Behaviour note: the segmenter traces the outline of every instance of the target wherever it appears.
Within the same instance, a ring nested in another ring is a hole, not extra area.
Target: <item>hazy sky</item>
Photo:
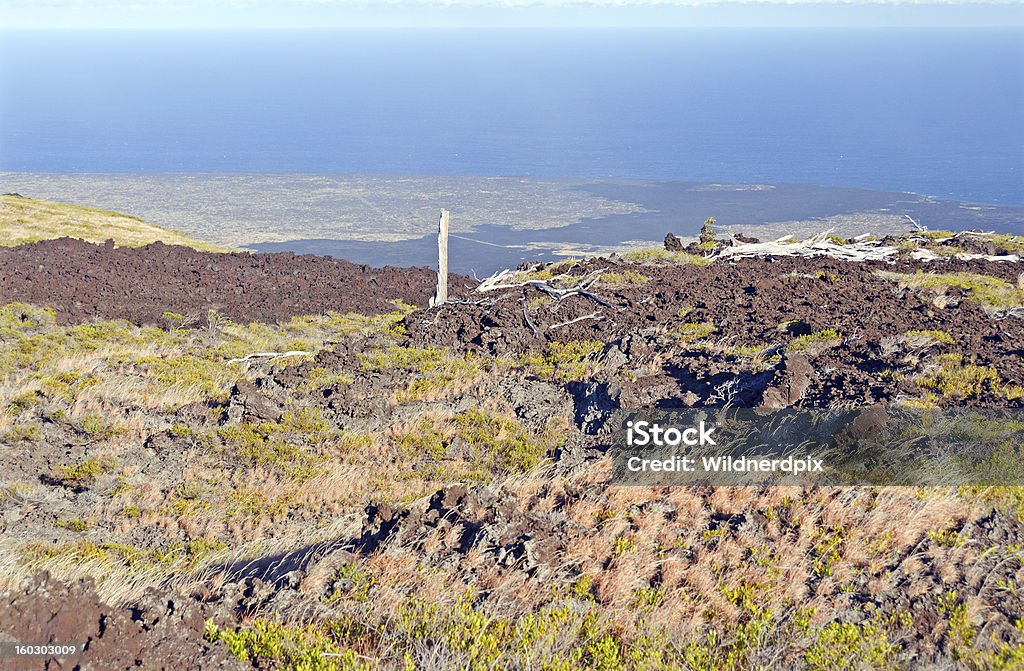
[[[823,2],[800,0],[386,0],[377,3],[365,0],[238,0],[218,1],[133,0],[127,3],[104,0],[0,0],[0,28],[284,28],[465,26],[691,26],[942,25],[1024,26],[1024,1],[961,0],[956,2],[892,2],[888,0],[830,0]]]

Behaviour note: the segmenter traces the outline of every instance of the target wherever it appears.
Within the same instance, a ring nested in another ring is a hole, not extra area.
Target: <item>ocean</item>
[[[0,172],[53,173],[277,173],[490,176],[821,185],[918,193],[936,198],[997,205],[1024,206],[1024,42],[1020,31],[990,29],[640,30],[473,30],[252,32],[10,32],[0,34]]]

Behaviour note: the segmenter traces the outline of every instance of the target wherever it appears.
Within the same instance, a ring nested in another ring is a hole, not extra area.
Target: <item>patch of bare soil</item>
[[[130,607],[111,606],[101,602],[88,579],[67,585],[42,573],[18,590],[0,594],[0,630],[7,639],[23,643],[84,646],[80,655],[63,659],[41,658],[0,659],[0,669],[11,671],[74,669],[81,671],[112,671],[116,669],[138,669],[167,670],[193,669],[205,671],[246,668],[222,646],[217,646],[203,639],[205,615],[200,605],[191,599],[173,595],[152,593]]]
[[[392,312],[395,306],[388,302],[397,299],[416,306],[425,306],[436,285],[436,273],[426,268],[374,268],[328,257],[287,253],[263,254],[235,253],[225,254],[201,252],[185,247],[156,243],[139,248],[115,248],[111,242],[99,246],[69,238],[65,238],[0,249],[0,303],[19,301],[55,309],[61,323],[73,323],[95,318],[122,318],[140,324],[163,325],[163,313],[171,311],[188,317],[186,324],[205,323],[209,309],[235,321],[277,321],[293,316],[331,311],[371,314]],[[462,292],[468,278],[452,275],[450,293]]]

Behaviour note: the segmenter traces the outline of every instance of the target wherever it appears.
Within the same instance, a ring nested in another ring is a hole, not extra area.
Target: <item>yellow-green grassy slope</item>
[[[146,223],[137,217],[95,208],[57,202],[38,200],[17,195],[2,195],[0,199],[0,246],[13,246],[43,240],[69,237],[100,244],[111,238],[117,246],[138,247],[158,241],[171,245],[187,246],[202,251],[224,252],[231,250],[192,238],[179,232]]]

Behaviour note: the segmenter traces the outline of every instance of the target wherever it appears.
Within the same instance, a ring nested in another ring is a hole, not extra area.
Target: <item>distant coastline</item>
[[[772,237],[833,229],[840,235],[899,233],[911,226],[908,216],[933,230],[983,229],[1006,233],[1024,233],[1024,207],[1005,207],[938,200],[913,194],[794,184],[732,184],[665,181],[594,180],[556,180],[504,177],[343,175],[193,174],[127,175],[0,173],[0,192],[19,192],[26,196],[77,203],[123,212],[211,243],[257,251],[290,251],[335,256],[367,265],[426,266],[436,261],[436,212],[444,206],[453,212],[452,265],[456,272],[481,275],[528,261],[547,261],[571,255],[591,255],[659,243],[668,230],[682,236],[694,235],[705,218],[713,215],[722,230]]]

